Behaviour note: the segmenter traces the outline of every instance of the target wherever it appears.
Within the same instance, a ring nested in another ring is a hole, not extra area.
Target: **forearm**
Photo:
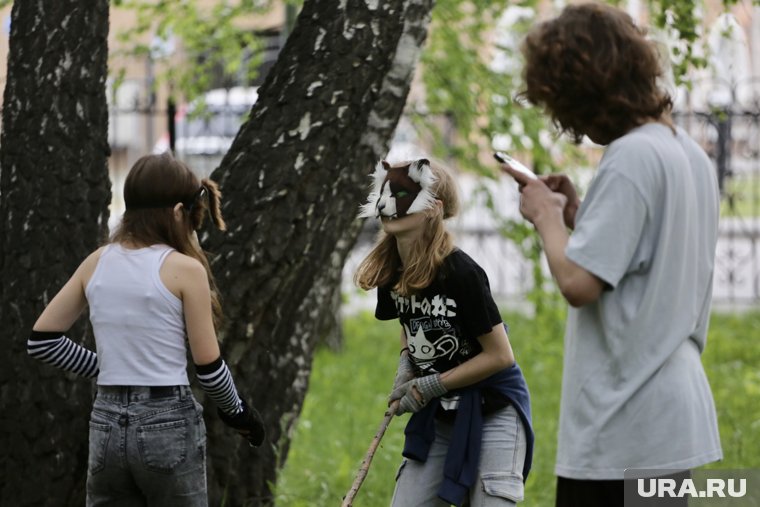
[[[220,356],[214,361],[205,365],[196,365],[196,375],[203,389],[215,403],[220,410],[230,415],[234,415],[239,414],[242,410],[242,401],[238,393],[230,372],[224,360]]]
[[[555,212],[541,217],[534,224],[541,238],[543,247],[551,273],[559,285],[560,289],[567,283],[571,275],[572,267],[565,254],[565,250],[569,240],[569,235],[562,219],[562,215]]]
[[[43,362],[87,378],[97,378],[99,371],[96,353],[73,342],[61,332],[48,332],[32,331],[27,343],[27,351],[30,356]]]
[[[603,288],[603,282],[585,269],[577,264],[567,257],[566,252],[569,241],[569,235],[561,215],[556,209],[539,217],[533,222],[542,240],[543,247],[550,270],[564,298],[574,307],[578,307],[594,301],[599,297]]]
[[[219,355],[216,360],[204,365],[196,365],[196,375],[203,389],[216,404],[219,417],[227,425],[241,433],[249,442],[254,447],[261,445],[265,437],[266,433],[261,415],[251,406],[246,403],[239,396],[230,372],[224,360]]]
[[[408,348],[408,344],[406,336],[403,330],[403,328],[400,335],[400,354],[408,354],[409,349]]]
[[[448,391],[465,387],[477,383],[502,370],[514,364],[514,358],[510,349],[508,354],[498,355],[482,352],[463,363],[441,374],[441,382]]]

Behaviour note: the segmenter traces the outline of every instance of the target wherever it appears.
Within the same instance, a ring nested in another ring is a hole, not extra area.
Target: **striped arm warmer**
[[[238,395],[235,385],[230,372],[221,356],[208,365],[196,365],[196,375],[203,389],[211,398],[216,403],[217,407],[227,414],[234,416],[242,412],[242,401]]]
[[[27,343],[27,351],[30,356],[43,362],[87,378],[97,378],[99,371],[97,360],[97,354],[73,342],[61,332],[44,332],[32,331]]]

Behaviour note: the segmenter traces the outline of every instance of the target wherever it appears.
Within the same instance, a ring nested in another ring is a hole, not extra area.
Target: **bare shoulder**
[[[104,250],[106,249],[107,245],[106,246],[102,246],[88,255],[85,259],[82,264],[84,266],[90,266],[94,268],[97,264]]]
[[[205,275],[205,269],[201,262],[194,258],[176,251],[174,251],[169,254],[164,262],[164,266],[191,276],[201,274]]]
[[[100,258],[106,246],[102,246],[88,255],[78,268],[76,274],[82,283],[83,286],[86,286],[93,274],[96,268]]]
[[[194,258],[176,251],[173,251],[168,255],[163,264],[160,271],[160,276],[162,281],[172,293],[181,298],[187,291],[205,287],[208,288],[208,281],[205,269],[201,262]]]

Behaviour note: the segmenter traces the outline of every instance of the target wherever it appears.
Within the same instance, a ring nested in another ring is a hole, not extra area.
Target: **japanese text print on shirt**
[[[375,315],[380,321],[398,318],[406,334],[410,357],[423,375],[444,372],[471,358],[483,350],[476,338],[487,333],[502,320],[491,295],[487,276],[480,266],[461,250],[455,250],[445,260],[435,280],[418,294],[404,296],[387,287],[378,288],[378,302]]]

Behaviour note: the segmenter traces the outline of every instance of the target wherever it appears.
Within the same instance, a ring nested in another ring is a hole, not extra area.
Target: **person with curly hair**
[[[627,14],[609,5],[591,3],[567,6],[559,16],[535,26],[526,37],[522,50],[525,58],[523,98],[545,109],[558,128],[578,142],[586,136],[606,149],[582,203],[567,175],[554,174],[531,181],[506,164],[501,167],[521,184],[521,214],[536,226],[553,276],[570,307],[567,317],[556,467],[558,507],[608,507],[624,505],[626,469],[671,469],[688,475],[690,469],[722,458],[714,401],[701,361],[708,329],[718,228],[719,196],[716,175],[704,150],[670,119],[672,100],[660,84],[663,71],[656,48]]]

